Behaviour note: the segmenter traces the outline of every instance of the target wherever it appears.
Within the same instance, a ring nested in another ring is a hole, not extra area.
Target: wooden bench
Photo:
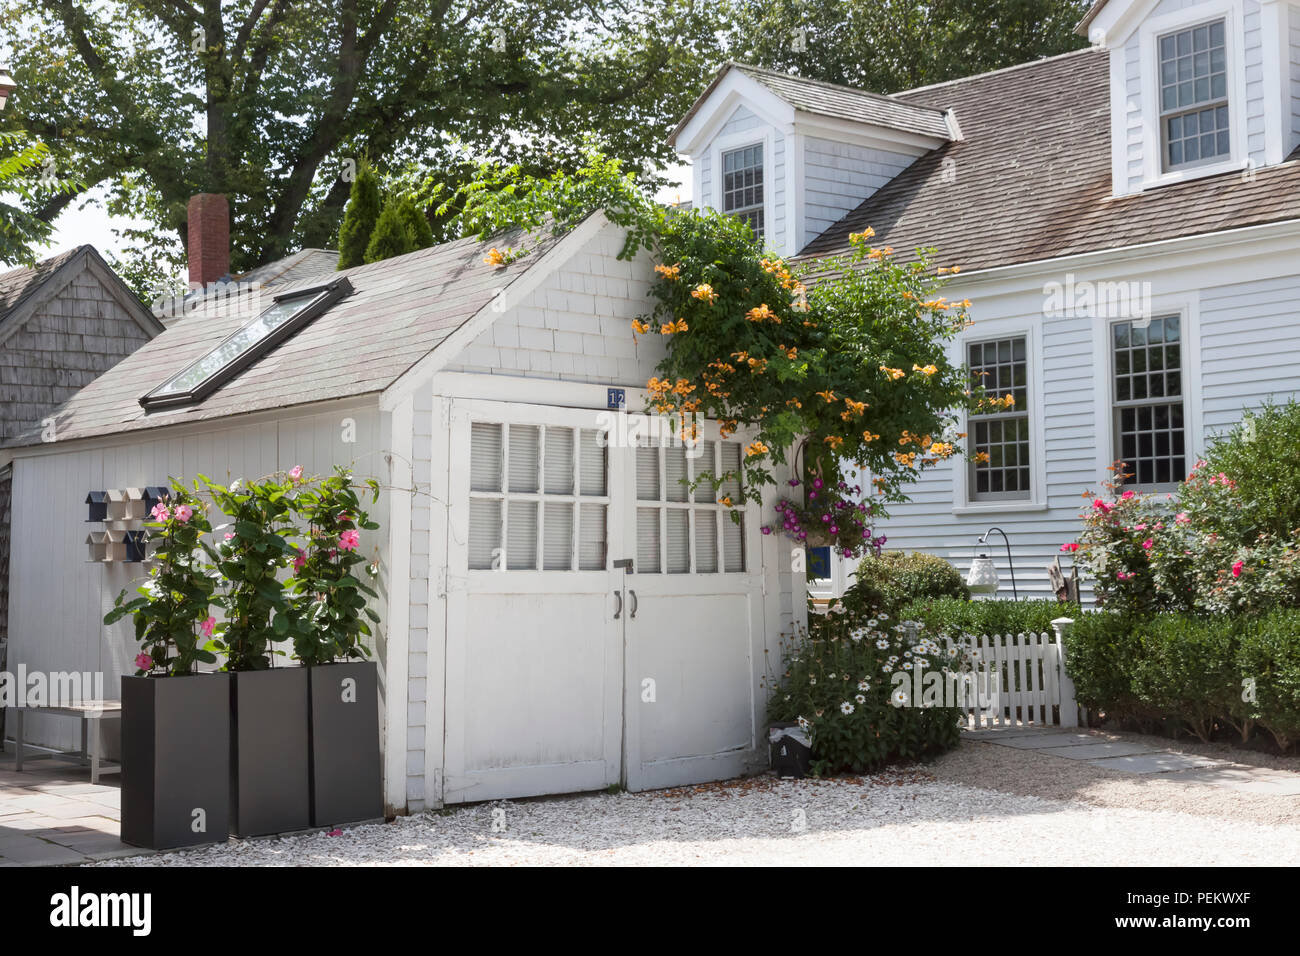
[[[121,719],[121,700],[105,700],[73,705],[48,707],[36,706],[15,708],[15,771],[21,772],[25,760],[72,757],[78,759],[82,765],[90,765],[91,784],[98,784],[101,774],[120,772],[120,764],[101,766],[102,756],[102,736],[100,730],[100,721]],[[79,751],[59,752],[46,752],[24,755],[24,716],[26,712],[79,718],[81,723],[81,747]],[[94,725],[92,732],[91,721]]]

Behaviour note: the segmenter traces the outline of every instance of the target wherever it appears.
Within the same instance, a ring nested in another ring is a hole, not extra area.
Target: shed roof
[[[146,413],[139,403],[140,397],[200,357],[260,312],[267,300],[219,315],[201,313],[175,324],[79,392],[56,412],[55,434],[61,442],[381,392],[543,259],[557,240],[548,237],[533,253],[499,269],[482,261],[493,243],[460,240],[333,274],[347,276],[355,291],[201,402],[186,407]],[[319,275],[277,287],[276,294],[320,284]],[[29,436],[18,444],[35,444],[39,436]],[[494,240],[508,245],[511,236]]]
[[[1300,218],[1300,149],[1283,164],[1255,169],[1249,177],[1237,171],[1162,186],[1131,196],[1112,197],[1109,68],[1107,51],[1088,49],[896,95],[908,103],[954,109],[961,122],[963,141],[947,143],[921,157],[801,251],[803,256],[823,256],[847,251],[849,233],[875,228],[874,244],[893,246],[900,255],[909,255],[919,246],[937,246],[942,263],[969,270],[996,267]]]

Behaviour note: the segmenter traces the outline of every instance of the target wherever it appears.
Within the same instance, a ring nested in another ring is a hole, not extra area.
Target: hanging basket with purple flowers
[[[862,557],[868,554],[879,555],[887,537],[873,535],[871,522],[875,515],[875,507],[861,500],[861,487],[842,480],[831,487],[820,477],[813,477],[807,484],[805,501],[801,503],[786,497],[779,499],[774,506],[780,526],[768,525],[761,529],[764,534],[781,533],[807,547],[828,546],[846,558]],[[793,490],[805,485],[797,477],[787,482]]]

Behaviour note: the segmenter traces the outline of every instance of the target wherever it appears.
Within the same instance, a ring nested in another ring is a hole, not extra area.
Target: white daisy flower
[[[877,639],[876,644],[877,648],[883,650],[889,649],[891,643],[886,639],[882,638],[878,640]]]
[[[884,673],[890,673],[893,669],[893,665],[887,663],[881,667]]]
[[[855,709],[854,705],[846,701],[841,703],[840,708],[842,714],[847,715],[852,714]]]
[[[865,692],[870,690],[870,684],[866,679],[859,681],[857,686],[858,690]]]
[[[883,614],[878,615],[879,619],[882,620],[887,620],[889,619],[889,615],[885,614],[881,613]]]
[[[900,688],[894,692],[891,698],[891,702],[898,708],[907,704],[908,700],[906,692]]]
[[[947,650],[947,656],[950,658],[955,658],[958,654],[957,648],[950,646]]]
[[[924,668],[928,666],[928,659],[921,657],[915,659],[916,665],[921,668]]]
[[[855,699],[858,704],[863,704],[866,702],[866,698],[863,694],[855,695]]]
[[[810,679],[810,685],[814,685],[818,682],[815,676],[811,676]]]
[[[873,629],[878,626],[878,620],[873,618],[868,621],[867,624],[868,627]]]
[[[835,679],[836,675],[837,674],[833,672],[829,674],[828,675],[828,679]]]
[[[912,669],[913,665],[911,661],[906,661],[901,665],[903,669],[908,670]]]

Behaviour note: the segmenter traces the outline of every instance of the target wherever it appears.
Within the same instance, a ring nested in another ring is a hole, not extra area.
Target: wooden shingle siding
[[[606,226],[586,248],[527,297],[517,308],[507,310],[462,353],[462,359],[449,367],[458,371],[642,387],[665,352],[663,337],[652,332],[634,338],[630,320],[649,311],[653,303],[648,296],[654,262],[644,251],[632,262],[618,259],[624,238],[621,228]]]
[[[810,136],[805,139],[804,172],[805,234],[799,237],[797,245],[801,248],[809,241],[823,233],[908,166],[914,157],[889,151],[833,141]]]

